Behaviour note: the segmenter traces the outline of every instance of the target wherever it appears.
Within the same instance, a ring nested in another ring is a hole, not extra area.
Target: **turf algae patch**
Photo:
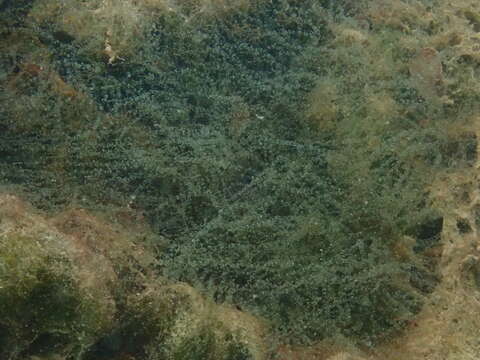
[[[422,48],[412,61],[409,66],[412,82],[422,96],[429,102],[438,102],[444,91],[443,89],[444,85],[444,78],[441,60],[438,52],[432,48]]]

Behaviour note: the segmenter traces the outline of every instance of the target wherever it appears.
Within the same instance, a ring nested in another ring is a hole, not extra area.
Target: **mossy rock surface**
[[[228,302],[269,319],[272,330],[290,340],[310,342],[337,334],[370,344],[396,332],[421,309],[423,296],[435,286],[435,267],[420,271],[416,267],[429,248],[435,246],[439,237],[422,234],[433,220],[435,235],[441,234],[440,216],[429,199],[429,184],[439,173],[471,168],[476,154],[477,139],[468,122],[478,110],[478,85],[474,76],[478,62],[473,37],[450,34],[439,24],[448,20],[427,1],[372,2],[292,0],[224,2],[216,1],[121,1],[99,1],[63,3],[56,1],[1,1],[0,34],[7,40],[0,45],[0,175],[4,184],[25,192],[39,208],[53,212],[69,206],[99,210],[117,207],[127,211],[131,223],[147,221],[155,234],[140,241],[155,243],[159,249],[152,267],[164,276],[189,283],[218,302]],[[125,291],[142,293],[142,272],[122,255],[132,248],[97,245],[99,254],[92,259],[104,264],[111,282],[119,281]],[[461,11],[454,28],[475,32],[475,11]],[[416,251],[401,259],[391,250],[401,247],[406,234],[414,238]],[[90,245],[88,237],[80,237],[75,245],[82,250]],[[108,280],[100,288],[110,291]],[[108,237],[107,244],[115,244],[114,237]]]
[[[178,359],[190,348],[201,354],[208,353],[211,360],[234,359],[246,359],[265,360],[266,347],[262,345],[264,334],[260,321],[229,309],[219,307],[185,284],[173,284],[155,273],[153,255],[137,241],[147,235],[148,230],[143,227],[143,235],[114,224],[80,209],[73,209],[48,217],[13,195],[2,193],[0,197],[0,232],[0,330],[1,356],[10,359],[78,359],[87,360],[120,359],[125,356],[135,359]]]

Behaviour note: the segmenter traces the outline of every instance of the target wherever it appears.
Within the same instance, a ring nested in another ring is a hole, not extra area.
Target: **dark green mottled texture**
[[[14,90],[0,82],[0,174],[3,184],[15,184],[30,193],[36,205],[52,210],[70,203],[93,208],[105,204],[128,205],[144,211],[154,230],[171,241],[162,256],[163,271],[172,278],[186,281],[210,293],[217,301],[231,301],[271,320],[272,328],[296,340],[310,341],[340,333],[355,339],[374,340],[402,326],[401,320],[420,310],[419,291],[399,284],[397,278],[409,278],[413,264],[398,262],[391,254],[391,245],[406,234],[415,234],[416,227],[436,216],[430,208],[424,187],[427,176],[409,160],[417,157],[429,166],[448,166],[468,163],[462,145],[451,150],[438,128],[414,128],[415,115],[406,115],[399,126],[386,128],[375,150],[363,149],[366,131],[353,128],[347,139],[328,132],[315,135],[305,119],[306,96],[334,64],[327,51],[333,39],[324,19],[330,12],[343,13],[332,1],[262,1],[250,10],[203,23],[185,23],[179,14],[162,15],[154,22],[136,56],[112,65],[84,53],[81,45],[49,24],[39,29],[24,27],[20,30],[51,54],[51,67],[62,79],[86,96],[72,99],[57,94],[43,77],[21,76]],[[362,118],[362,81],[346,80],[344,65],[337,64],[338,87],[359,103],[358,111],[352,111],[352,125]],[[0,65],[3,78],[19,72],[18,66],[36,48],[0,53]],[[395,100],[403,106],[419,104],[419,95],[404,81],[394,92]],[[232,118],[242,112],[247,119],[235,129]],[[203,359],[201,342],[187,344]],[[17,31],[3,18],[1,32]],[[344,1],[346,16],[354,7]]]

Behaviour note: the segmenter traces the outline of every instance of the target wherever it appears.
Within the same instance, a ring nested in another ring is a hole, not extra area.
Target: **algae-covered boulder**
[[[127,230],[98,218],[81,209],[69,209],[51,218],[41,215],[16,196],[1,194],[0,199],[0,358],[5,359],[74,359],[78,360],[121,359],[175,360],[188,359],[234,360],[251,359],[260,360],[264,358],[265,347],[258,338],[265,335],[259,321],[250,316],[209,301],[186,284],[172,284],[155,272],[155,260],[150,252],[136,243],[137,237],[145,238],[146,232],[141,232],[138,223]],[[126,213],[117,213],[116,218],[128,222]]]
[[[195,359],[264,360],[268,351],[266,340],[268,336],[265,325],[261,320],[227,305],[217,305],[210,299],[204,297],[192,287],[183,283],[177,283],[166,287],[165,291],[183,299],[184,310],[178,314],[169,337],[162,346],[166,349],[167,359],[178,360]]]
[[[49,226],[41,217],[31,214],[17,198],[4,194],[0,198],[0,335],[0,358],[12,359],[32,354],[40,354],[60,350],[72,354],[82,354],[101,333],[112,324],[115,307],[103,283],[103,274],[88,282],[90,269],[82,269],[77,262],[75,249],[65,236]]]

